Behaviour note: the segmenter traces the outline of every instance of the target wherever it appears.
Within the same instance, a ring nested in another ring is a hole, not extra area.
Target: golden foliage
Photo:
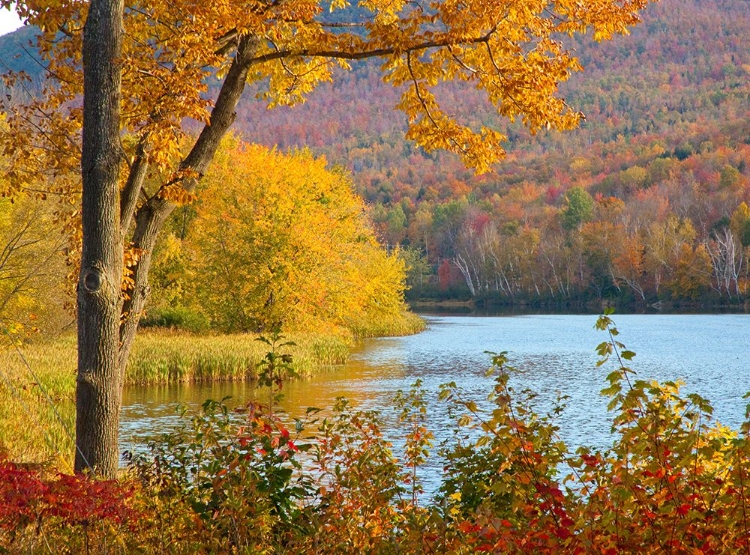
[[[21,198],[13,202],[7,199],[0,199],[0,345],[9,339],[5,334],[9,329],[32,331],[40,327],[49,330],[58,330],[67,320],[63,306],[71,295],[64,287],[66,275],[63,251],[65,237],[58,231],[54,213],[50,213],[49,206],[34,198]]]
[[[557,96],[557,85],[582,68],[572,53],[564,48],[558,36],[593,30],[596,41],[627,32],[649,0],[582,0],[528,1],[444,0],[417,6],[404,1],[365,0],[355,10],[346,2],[322,2],[314,0],[216,2],[201,3],[188,0],[165,2],[126,2],[121,66],[123,80],[121,112],[123,130],[135,135],[146,148],[148,163],[175,171],[185,118],[208,123],[213,103],[206,94],[208,81],[225,79],[240,37],[252,37],[253,51],[246,63],[248,80],[266,84],[261,93],[271,106],[297,104],[320,83],[333,80],[333,65],[348,68],[351,60],[376,57],[382,61],[385,81],[404,88],[399,106],[409,119],[409,136],[428,150],[445,149],[458,153],[468,165],[483,173],[504,154],[502,135],[490,128],[469,128],[455,121],[433,94],[441,82],[462,80],[482,91],[503,117],[521,120],[533,131],[574,128],[582,117]],[[40,174],[52,176],[60,189],[76,191],[81,113],[77,97],[82,93],[81,40],[88,4],[73,0],[54,2],[18,2],[18,14],[42,30],[37,42],[52,77],[42,98],[25,105],[5,103],[10,125],[2,152],[16,160],[10,186],[17,191],[37,182]],[[125,146],[128,161],[135,154]],[[11,0],[1,0],[2,8],[11,5]]]
[[[231,138],[206,177],[206,190],[202,193],[197,216],[185,247],[191,254],[190,273],[201,278],[193,286],[201,305],[215,323],[226,329],[255,330],[275,327],[317,329],[327,326],[355,328],[373,319],[398,318],[405,309],[403,301],[405,268],[397,253],[387,254],[377,243],[367,220],[362,202],[353,192],[349,178],[340,172],[326,170],[326,159],[316,159],[306,151],[285,155],[257,146],[244,145]]]
[[[408,136],[427,150],[445,149],[455,153],[478,172],[485,172],[504,155],[502,134],[486,127],[458,122],[440,100],[440,84],[460,80],[482,92],[502,117],[521,120],[532,132],[571,129],[582,117],[557,95],[558,85],[581,67],[574,55],[560,43],[560,35],[592,31],[597,41],[628,30],[649,0],[436,0],[423,4],[389,0],[363,0],[354,8],[345,1],[323,2],[319,0],[208,2],[172,0],[151,2],[125,1],[120,59],[121,83],[119,112],[114,115],[121,130],[121,150],[108,154],[121,160],[119,221],[110,222],[118,230],[124,258],[130,244],[139,257],[126,266],[122,312],[132,317],[120,319],[127,331],[123,345],[126,351],[143,308],[154,239],[173,207],[195,201],[194,193],[232,119],[235,105],[246,82],[254,82],[270,107],[300,103],[319,83],[335,79],[334,67],[348,69],[352,61],[377,57],[386,82],[402,90],[399,106],[409,123]],[[75,266],[81,242],[79,219],[83,74],[82,39],[89,3],[72,0],[49,2],[0,0],[0,8],[15,7],[22,18],[41,29],[36,43],[49,77],[41,95],[34,95],[22,74],[5,78],[10,91],[22,92],[0,100],[5,122],[0,131],[0,150],[8,167],[0,194],[13,197],[22,193],[59,199],[58,220],[69,236],[68,259]],[[310,273],[310,283],[324,283],[327,292],[292,282],[299,277],[282,266],[262,266],[262,255],[254,254],[259,273],[241,284],[247,290],[272,282],[285,285],[264,299],[278,303],[278,295],[295,299],[286,313],[269,318],[301,322],[302,306],[318,306],[328,320],[341,323],[354,316],[338,314],[332,299],[353,279],[343,265],[333,273],[339,281]],[[280,211],[271,221],[294,230],[303,246],[310,244],[310,256],[326,260],[324,253],[290,215],[289,199],[280,194],[262,209]],[[346,295],[352,299],[359,291],[379,300],[374,309],[389,310],[372,280],[366,287],[351,289]],[[362,240],[361,250],[374,249],[367,263],[388,267],[369,236]],[[203,126],[198,142],[185,150],[188,120]],[[216,199],[228,199],[231,177],[214,183]],[[221,93],[213,100],[208,93],[208,83],[218,83]],[[268,241],[274,240],[263,227],[252,231]],[[247,237],[247,247],[269,247]],[[365,263],[346,252],[351,266]]]

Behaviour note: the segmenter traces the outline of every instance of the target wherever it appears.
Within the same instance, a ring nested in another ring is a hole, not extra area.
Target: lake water
[[[338,396],[347,397],[357,408],[381,410],[387,422],[394,422],[391,399],[398,390],[407,391],[415,380],[421,379],[428,394],[430,425],[438,441],[451,439],[452,431],[445,406],[437,400],[439,385],[453,380],[473,398],[481,402],[491,389],[492,379],[484,377],[491,359],[484,351],[508,351],[511,363],[519,370],[510,383],[517,390],[528,388],[538,393],[537,404],[542,411],[550,407],[558,393],[570,397],[559,421],[562,437],[570,446],[587,445],[604,448],[610,444],[610,417],[606,410],[607,400],[598,393],[606,385],[604,378],[614,366],[596,367],[595,346],[608,339],[606,333],[594,330],[596,315],[529,315],[525,316],[427,316],[428,330],[410,337],[374,339],[363,342],[346,365],[285,386],[284,409],[293,416],[303,414],[306,406],[329,407]],[[640,378],[664,381],[680,379],[686,382],[683,392],[697,392],[712,401],[718,421],[736,428],[743,422],[746,402],[741,396],[750,389],[750,314],[695,315],[658,315],[617,315],[613,317],[620,332],[618,339],[637,354],[630,364]],[[197,384],[125,389],[121,422],[121,449],[141,449],[145,439],[176,424],[175,406],[179,403],[195,409],[207,398],[220,399],[229,395],[238,403],[252,399],[257,394],[252,384],[238,383]],[[391,437],[398,446],[397,426],[390,426]]]

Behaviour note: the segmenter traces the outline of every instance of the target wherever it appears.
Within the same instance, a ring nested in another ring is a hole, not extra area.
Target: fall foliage
[[[226,331],[305,330],[345,329],[356,332],[383,322],[401,319],[406,309],[403,300],[405,272],[397,253],[389,254],[377,244],[362,202],[354,193],[350,178],[340,171],[326,169],[326,159],[315,159],[307,151],[286,155],[257,146],[246,145],[233,138],[226,141],[200,189],[200,201],[191,207],[196,216],[178,215],[172,224],[177,234],[182,231],[184,218],[190,219],[185,237],[181,240],[171,234],[157,253],[154,274],[156,307],[184,305],[203,314],[213,326]]]
[[[455,232],[441,215],[462,202],[504,231],[526,225],[540,233],[542,249],[537,253],[536,273],[543,275],[551,261],[557,265],[546,279],[553,283],[554,296],[543,282],[537,295],[532,278],[524,296],[530,301],[579,302],[606,297],[628,302],[640,299],[642,289],[648,302],[693,299],[710,304],[738,303],[733,274],[724,255],[717,274],[729,276],[731,296],[712,268],[706,274],[704,264],[690,279],[697,289],[669,288],[657,274],[633,281],[634,271],[625,272],[632,286],[607,276],[606,267],[599,281],[579,275],[579,280],[560,278],[569,270],[558,261],[568,256],[569,245],[559,245],[557,214],[565,209],[566,193],[575,186],[587,190],[592,197],[616,198],[626,203],[627,231],[632,245],[639,243],[646,248],[645,258],[658,257],[636,227],[654,218],[661,225],[669,215],[688,220],[696,232],[692,248],[699,251],[716,251],[714,227],[722,227],[742,202],[748,203],[747,129],[747,77],[750,60],[741,38],[750,33],[747,3],[736,0],[667,0],[648,6],[643,14],[644,24],[633,27],[631,35],[595,45],[580,37],[570,38],[585,70],[560,87],[568,103],[587,114],[585,124],[570,133],[540,133],[534,138],[520,125],[501,122],[482,104],[480,95],[459,84],[447,84],[443,92],[458,112],[479,122],[495,122],[508,138],[508,155],[492,174],[473,177],[454,156],[426,152],[402,140],[403,123],[386,108],[398,100],[398,92],[383,85],[375,68],[361,65],[334,86],[323,83],[304,106],[265,112],[262,103],[242,103],[236,125],[249,140],[286,147],[304,145],[353,170],[359,191],[373,206],[373,217],[381,240],[421,251],[431,265],[431,278],[422,273],[423,295],[444,287],[469,289],[461,274],[451,285],[439,281],[438,269],[446,258],[457,274]],[[509,303],[513,297],[500,293],[498,300]],[[739,264],[741,248],[733,251]]]
[[[65,267],[68,242],[65,225],[69,220],[68,216],[70,207],[65,201],[57,203],[47,200],[44,191],[30,189],[29,194],[14,198],[0,197],[0,333],[0,344],[7,342],[10,332],[41,330],[50,333],[56,333],[71,320],[65,309],[73,302],[68,287],[70,269]],[[0,183],[6,183],[5,176],[14,170],[6,161],[0,164]],[[0,130],[5,126],[4,118],[0,115]]]

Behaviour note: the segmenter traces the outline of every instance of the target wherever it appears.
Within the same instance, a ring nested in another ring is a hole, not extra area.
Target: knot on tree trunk
[[[98,292],[101,288],[102,282],[102,274],[100,270],[96,268],[90,268],[84,273],[82,281],[84,288],[87,292],[94,293]]]

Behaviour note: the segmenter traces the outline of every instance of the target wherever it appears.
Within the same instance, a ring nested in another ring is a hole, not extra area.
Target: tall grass
[[[19,349],[7,347],[0,350],[0,451],[7,452],[16,462],[45,462],[62,471],[72,471],[71,464],[74,445],[75,399],[75,381],[77,357],[75,336],[64,336],[51,341],[29,344]]]
[[[356,338],[361,338],[412,335],[424,330],[426,325],[423,319],[412,312],[404,311],[397,315],[389,314],[379,318],[371,316],[365,320],[349,323],[348,327]]]
[[[69,335],[30,343],[19,349],[12,347],[0,348],[0,452],[6,452],[12,460],[19,462],[49,463],[55,469],[69,471],[74,448],[75,386],[77,357],[75,336]],[[136,339],[125,376],[125,385],[144,385],[223,380],[255,380],[258,363],[269,350],[269,346],[257,340],[257,336],[245,334],[225,335],[196,335],[178,332],[148,330],[140,333]],[[350,333],[289,333],[284,340],[296,344],[283,349],[293,357],[293,366],[299,375],[308,376],[329,366],[343,364],[346,360],[356,337],[411,334],[423,330],[424,322],[415,314],[406,313],[400,318],[389,317],[353,327]]]
[[[258,336],[242,334],[207,336],[179,333],[151,331],[137,338],[126,374],[126,384],[156,384],[224,380],[252,380],[256,378],[257,365],[268,351],[270,346],[256,340]],[[284,340],[294,342],[294,346],[285,347],[285,351],[293,356],[295,370],[302,376],[307,376],[327,366],[342,364],[346,361],[352,345],[351,341],[343,337],[308,334],[289,334]]]
[[[75,336],[69,336],[30,343],[17,350],[14,346],[0,349],[0,452],[5,452],[16,462],[48,463],[54,469],[71,471],[70,464],[73,459],[75,419],[75,387],[77,356]],[[267,344],[257,341],[253,335],[200,336],[177,333],[147,331],[137,337],[126,373],[125,384],[163,384],[192,381],[231,380],[251,380],[256,378],[256,366],[269,349]],[[297,344],[284,349],[294,356],[294,368],[303,376],[346,361],[353,342],[342,337],[307,334],[291,334],[285,339]]]

